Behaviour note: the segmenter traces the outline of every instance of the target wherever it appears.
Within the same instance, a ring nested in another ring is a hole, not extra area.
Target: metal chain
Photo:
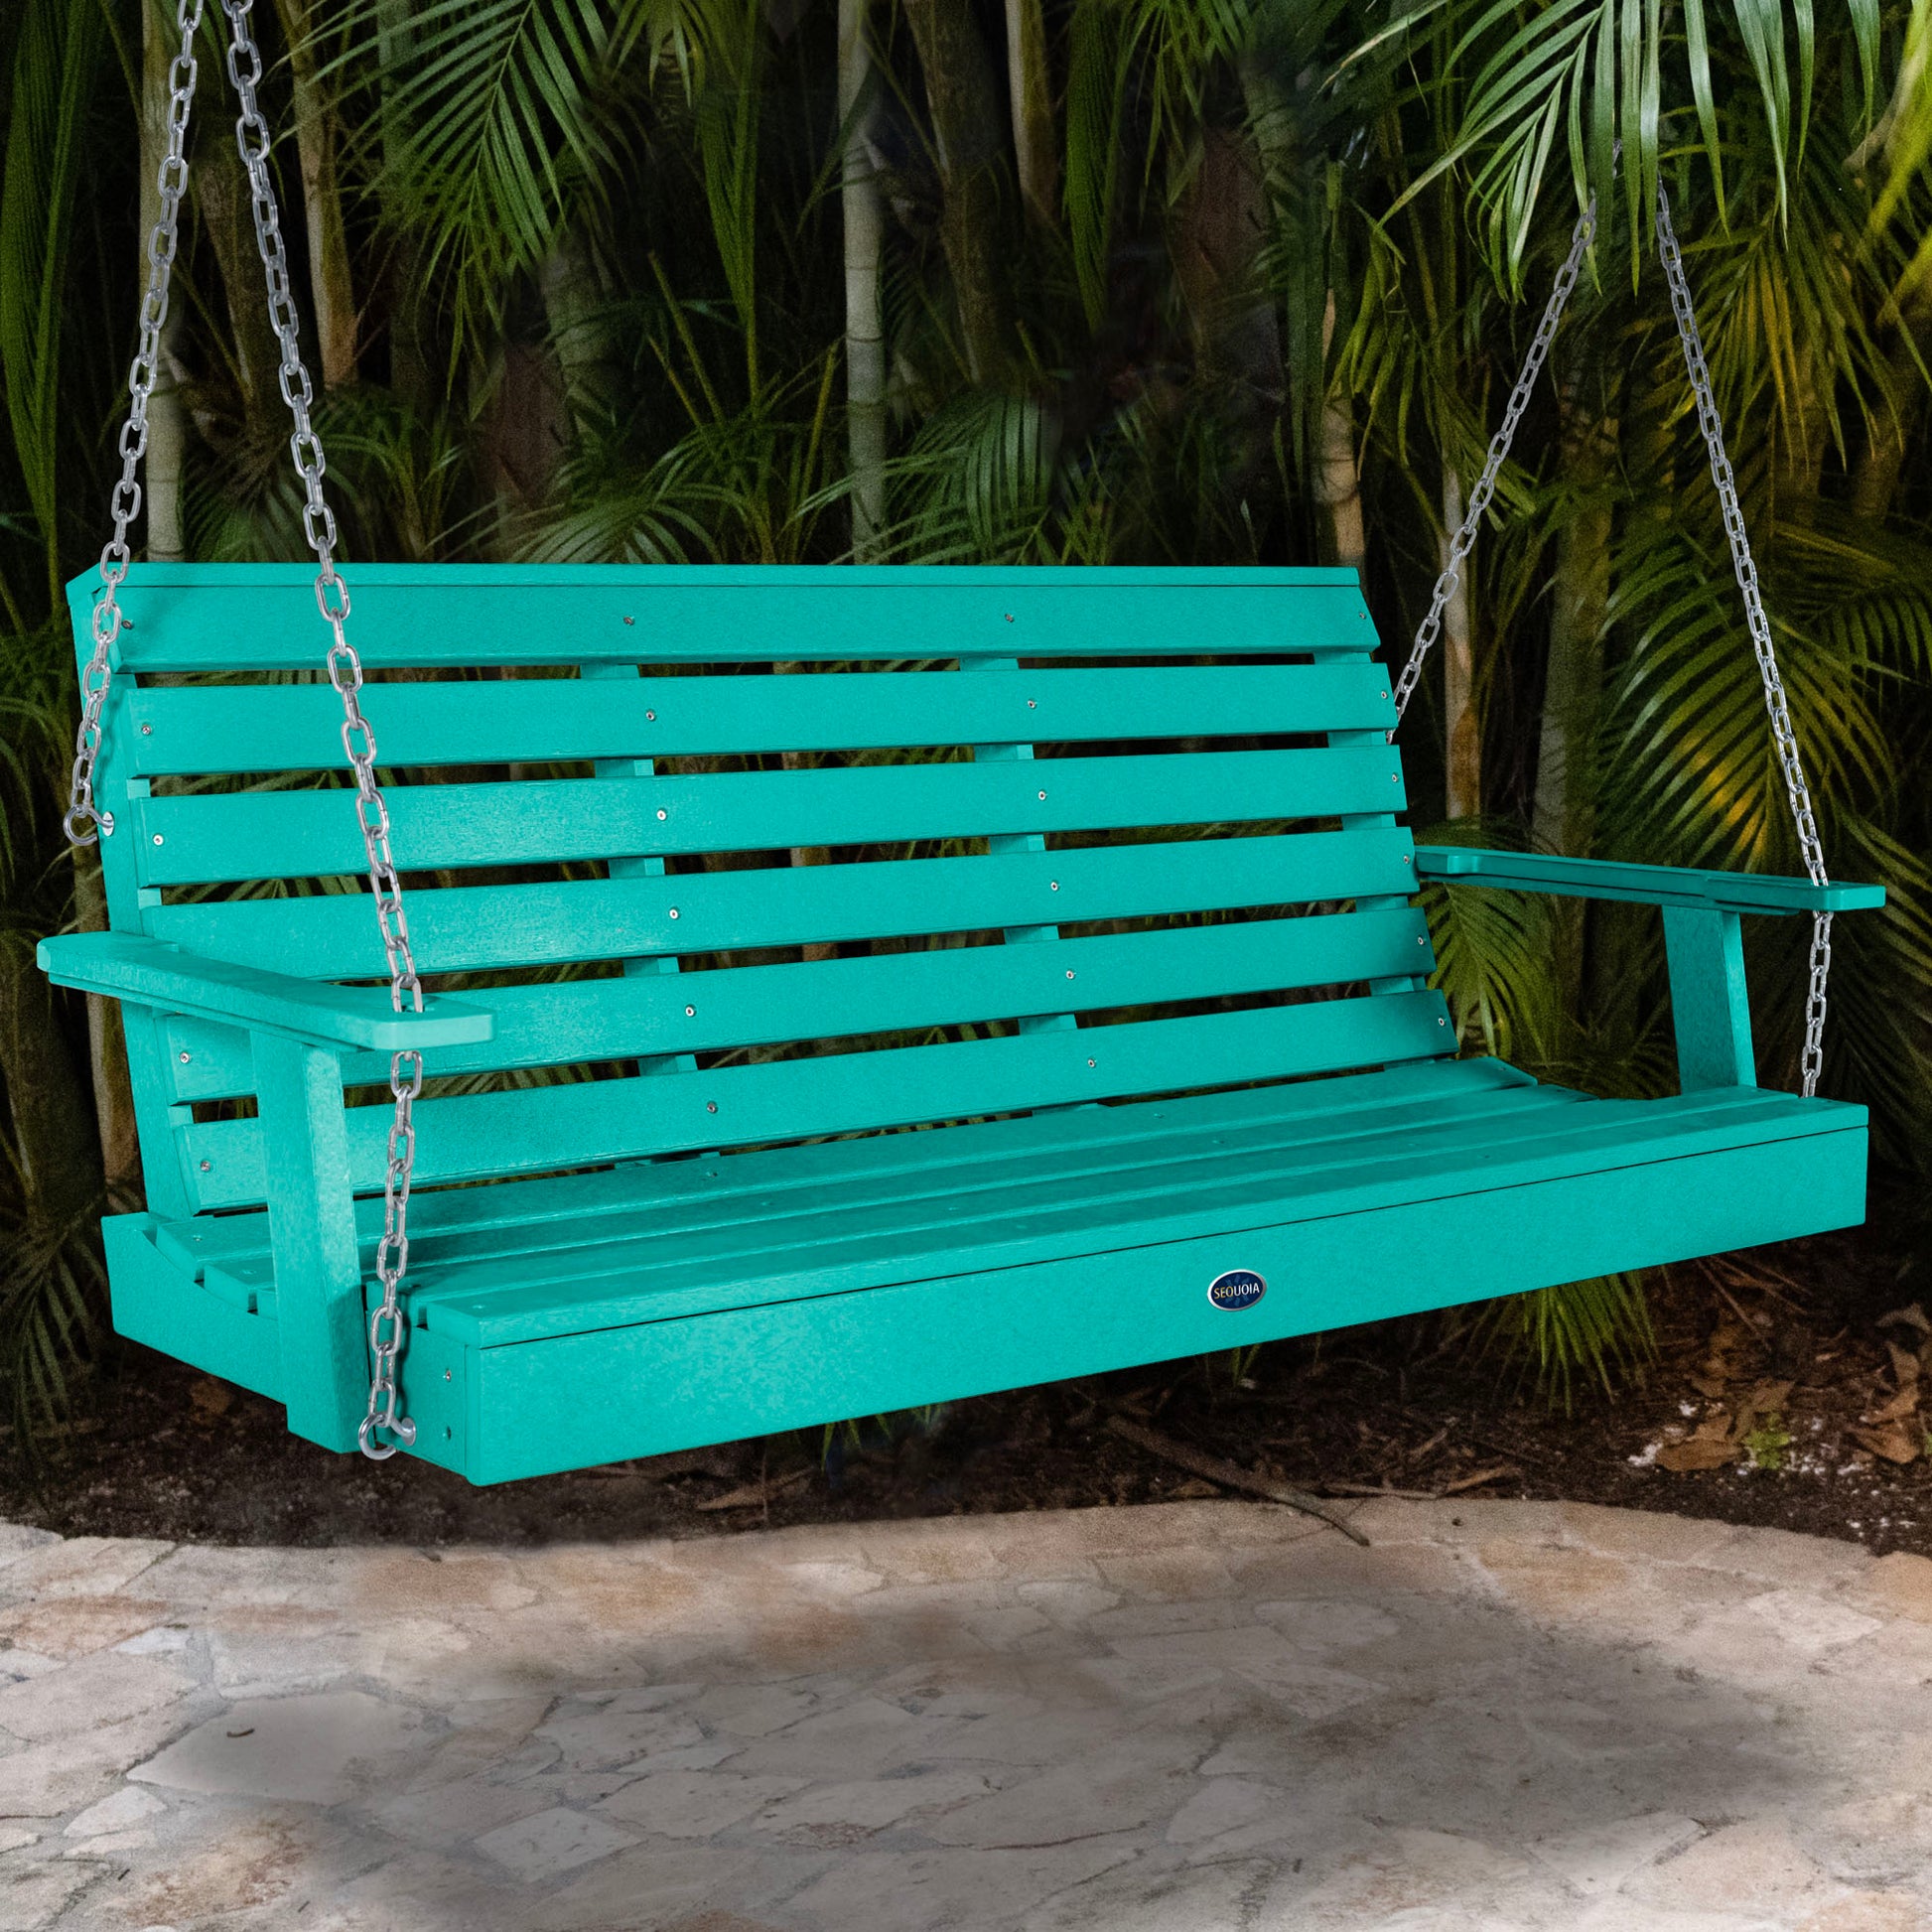
[[[1400,722],[1420,680],[1426,658],[1438,639],[1447,606],[1458,586],[1460,569],[1472,549],[1480,523],[1492,497],[1499,470],[1507,455],[1595,231],[1596,204],[1593,196],[1576,225],[1571,248],[1559,274],[1506,407],[1503,419],[1489,446],[1484,468],[1469,497],[1465,517],[1451,539],[1449,561],[1436,583],[1429,612],[1420,626],[1394,691],[1396,718]]]
[[[376,741],[358,703],[363,667],[344,628],[351,608],[348,587],[333,561],[338,529],[321,487],[327,461],[309,416],[314,391],[299,346],[298,321],[268,160],[272,139],[255,97],[263,66],[248,23],[253,0],[220,0],[232,34],[226,64],[240,106],[235,135],[251,191],[253,219],[266,278],[271,322],[281,346],[279,386],[294,423],[289,450],[305,488],[304,528],[320,567],[314,588],[318,609],[334,634],[325,663],[345,710],[341,737],[356,780],[356,806],[395,1010],[422,1010],[423,996],[410,942],[402,887],[391,851],[389,814],[375,778]],[[398,1300],[408,1261],[407,1219],[415,1150],[412,1110],[424,1080],[421,1053],[401,1050],[392,1056],[389,1078],[395,1109],[387,1143],[384,1228],[375,1259],[383,1300],[367,1320],[372,1369],[367,1411],[357,1431],[361,1451],[372,1460],[384,1460],[415,1440],[415,1425],[400,1413],[396,1368],[408,1327]]]
[[[204,11],[204,0],[180,0],[177,17],[179,48],[169,69],[168,147],[156,175],[161,207],[148,242],[149,278],[139,317],[139,339],[128,379],[129,409],[118,439],[122,470],[109,500],[113,531],[98,561],[101,589],[91,612],[92,655],[80,681],[81,712],[64,829],[73,846],[87,846],[113,831],[113,814],[96,808],[92,773],[103,744],[103,716],[112,683],[110,652],[123,621],[117,596],[132,556],[126,536],[144,498],[138,473],[149,441],[149,407],[159,371],[162,336],[169,310],[171,275],[178,244],[179,208],[188,185],[187,136],[198,71],[193,49]]]
[[[1668,197],[1659,185],[1655,225],[1673,309],[1749,631],[1762,682],[1765,704],[1806,873],[1815,887],[1828,884],[1829,874],[1756,572],[1679,246],[1671,223]],[[1803,1095],[1814,1097],[1822,1068],[1833,914],[1823,910],[1814,913],[1801,1070]]]

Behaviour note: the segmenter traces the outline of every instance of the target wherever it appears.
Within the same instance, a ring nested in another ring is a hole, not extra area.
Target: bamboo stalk
[[[858,562],[875,561],[886,516],[886,360],[881,296],[883,200],[871,148],[871,66],[867,0],[840,0],[838,23],[838,100],[843,139],[841,198],[844,255],[849,454],[853,557]]]

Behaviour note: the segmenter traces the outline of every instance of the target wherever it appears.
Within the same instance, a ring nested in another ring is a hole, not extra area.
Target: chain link
[[[1806,874],[1816,887],[1828,884],[1829,874],[1759,584],[1681,254],[1671,223],[1668,197],[1660,184],[1656,211],[1656,231],[1675,318],[1753,648],[1762,681],[1766,709]],[[1803,1095],[1814,1096],[1822,1068],[1833,914],[1824,910],[1814,913],[1801,1069]]]
[[[1501,424],[1490,442],[1483,470],[1469,497],[1464,519],[1451,538],[1449,560],[1435,586],[1432,601],[1394,689],[1395,715],[1400,722],[1420,680],[1426,659],[1438,639],[1447,607],[1459,585],[1461,568],[1471,551],[1480,523],[1491,499],[1500,469],[1507,456],[1580,272],[1582,261],[1594,236],[1597,207],[1593,196],[1576,224],[1571,248],[1559,274],[1507,404]]]
[[[204,0],[180,0],[177,16],[179,47],[169,69],[168,147],[156,175],[161,207],[148,242],[149,279],[139,315],[138,346],[128,374],[129,408],[118,439],[122,470],[109,500],[113,531],[99,559],[100,589],[91,612],[92,654],[80,682],[81,709],[64,830],[73,846],[90,846],[113,831],[113,815],[95,806],[92,774],[103,744],[103,717],[112,683],[111,650],[124,621],[117,598],[131,558],[127,535],[144,497],[138,473],[149,441],[149,408],[158,376],[178,238],[180,206],[188,186],[187,137],[198,72],[193,47],[204,13]]]
[[[263,65],[248,22],[254,0],[220,0],[231,31],[226,65],[240,106],[235,139],[249,182],[254,225],[266,279],[270,319],[281,347],[279,387],[294,424],[288,448],[305,490],[304,529],[320,566],[314,589],[318,610],[333,633],[325,664],[343,705],[342,741],[355,777],[356,807],[395,1011],[422,1011],[423,997],[409,936],[403,890],[390,847],[390,816],[375,777],[377,743],[358,702],[364,671],[345,629],[350,610],[349,588],[333,561],[338,529],[322,487],[327,459],[311,421],[312,383],[300,350],[298,323],[274,187],[267,167],[272,140],[256,99]],[[415,1424],[400,1414],[396,1367],[406,1341],[407,1320],[398,1301],[408,1262],[408,1213],[415,1149],[412,1109],[423,1085],[421,1053],[401,1050],[392,1056],[389,1081],[395,1109],[386,1147],[384,1228],[375,1257],[383,1299],[367,1320],[372,1369],[367,1411],[358,1429],[358,1445],[369,1459],[384,1460],[415,1440]]]

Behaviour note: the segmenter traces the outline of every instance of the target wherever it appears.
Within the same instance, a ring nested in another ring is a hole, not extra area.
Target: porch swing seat
[[[134,566],[97,792],[111,930],[47,940],[41,962],[57,982],[122,1001],[149,1208],[105,1223],[118,1330],[284,1404],[298,1434],[348,1450],[365,1408],[392,1051],[423,1051],[400,1385],[418,1455],[486,1483],[1234,1346],[1855,1224],[1864,1214],[1865,1111],[1755,1086],[1739,918],[1878,905],[1879,889],[1413,845],[1387,679],[1352,572],[369,567],[355,571],[355,618],[418,965],[439,986],[420,1015],[394,1013],[366,897],[336,694],[316,676],[312,572],[297,567]],[[1456,1051],[1416,888],[1427,879],[1643,901],[1663,908],[1682,1092],[1659,1101],[1600,1100]],[[72,596],[84,665],[90,584]]]

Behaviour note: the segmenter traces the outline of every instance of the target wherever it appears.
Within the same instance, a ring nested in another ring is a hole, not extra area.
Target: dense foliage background
[[[1826,1090],[1871,1102],[1886,1171],[1925,1180],[1932,1127],[1932,0],[279,0],[257,7],[282,190],[348,559],[1344,563],[1362,568],[1384,637],[1405,649],[1583,200],[1599,196],[1599,237],[1405,737],[1432,836],[1792,872],[1796,849],[1649,230],[1655,183],[1671,191],[1835,873],[1887,884],[1888,911],[1841,920]],[[138,1196],[138,1166],[111,1011],[57,1002],[31,965],[37,934],[99,917],[95,875],[60,838],[75,690],[60,587],[100,544],[176,35],[172,9],[139,0],[17,0],[0,12],[0,1074],[5,1080],[0,1341],[20,1423],[57,1398],[100,1311],[92,1219]],[[144,538],[153,557],[297,557],[302,531],[212,0],[162,391],[155,399]],[[1669,1091],[1673,1076],[1655,915],[1458,892],[1435,906],[1446,984],[1468,1042],[1604,1091]],[[1523,1304],[1503,1317],[1566,1359],[1613,1354],[1642,1335],[1630,1285],[1603,1284]],[[1750,933],[1763,1078],[1789,1084],[1795,1066],[1804,921]]]

